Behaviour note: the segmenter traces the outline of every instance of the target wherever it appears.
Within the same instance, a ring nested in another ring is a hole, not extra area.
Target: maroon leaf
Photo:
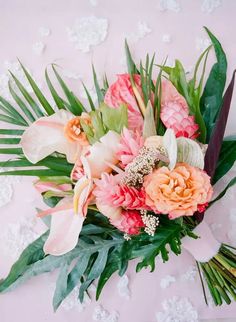
[[[213,131],[209,142],[205,157],[205,165],[204,169],[211,178],[213,178],[216,168],[221,148],[222,143],[224,136],[226,126],[231,102],[233,92],[235,77],[235,70],[232,77],[232,78],[223,98],[223,103],[219,114]],[[202,221],[204,217],[204,213],[195,212],[195,216],[198,222]]]

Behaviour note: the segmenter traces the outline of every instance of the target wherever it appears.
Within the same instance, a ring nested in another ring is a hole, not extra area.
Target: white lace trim
[[[101,305],[99,305],[95,307],[93,315],[93,319],[94,321],[109,322],[118,322],[119,317],[119,313],[116,311],[109,312],[108,310],[104,309],[105,308]]]
[[[2,207],[8,204],[11,200],[13,196],[13,187],[15,183],[19,183],[20,181],[20,177],[14,176],[1,176],[0,179],[0,207]],[[0,168],[0,172],[12,170],[13,169],[5,168]]]
[[[73,26],[67,28],[68,37],[69,41],[74,43],[76,49],[80,50],[85,53],[89,52],[92,46],[96,46],[103,42],[106,38],[108,31],[108,20],[104,18],[98,18],[94,16],[90,16],[88,17],[83,17],[75,21]]]
[[[129,43],[130,42],[135,43],[139,41],[139,40],[143,38],[152,32],[151,28],[149,27],[145,21],[139,21],[137,25],[137,30],[127,35],[126,36],[126,37]]]
[[[198,320],[198,313],[187,298],[182,298],[175,296],[162,302],[162,306],[163,310],[162,312],[157,312],[156,315],[157,322],[197,322]]]
[[[119,295],[124,298],[128,300],[129,300],[131,295],[129,287],[129,279],[127,275],[123,275],[119,280],[117,284],[117,287]]]
[[[201,7],[201,11],[207,13],[211,13],[216,9],[221,6],[222,2],[221,0],[203,0],[202,3]]]
[[[51,32],[50,28],[43,26],[41,26],[38,30],[39,35],[42,37],[46,37],[50,36]]]
[[[166,275],[165,277],[160,280],[160,287],[163,289],[165,289],[169,287],[172,283],[176,282],[176,278],[174,276],[170,275]]]
[[[162,11],[172,11],[176,13],[179,13],[181,11],[181,7],[179,1],[175,0],[160,0],[159,3],[159,10]]]
[[[64,310],[68,311],[72,309],[75,309],[81,312],[90,304],[91,304],[91,300],[87,293],[85,293],[83,302],[81,303],[78,298],[79,292],[79,285],[74,288],[74,289],[65,299],[62,303],[61,306]]]
[[[13,259],[17,259],[24,249],[32,242],[38,238],[41,234],[36,229],[37,218],[34,216],[30,217],[21,217],[19,222],[11,223],[7,225],[0,239],[3,250],[6,254],[10,255]]]
[[[192,265],[186,270],[186,272],[181,275],[180,278],[183,281],[191,282],[195,281],[196,276],[197,274],[197,270],[196,266]]]
[[[39,56],[40,55],[42,55],[45,50],[46,46],[42,41],[39,41],[37,42],[32,45],[32,49],[35,54]]]

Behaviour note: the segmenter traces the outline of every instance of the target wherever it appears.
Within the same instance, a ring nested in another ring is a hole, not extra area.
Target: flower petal
[[[169,166],[168,166],[170,170],[173,170],[176,164],[177,158],[177,143],[175,135],[173,130],[171,129],[167,129],[163,137],[163,144],[167,152],[169,160]]]
[[[91,176],[94,178],[99,178],[102,172],[106,172],[110,170],[108,163],[112,164],[116,164],[118,161],[117,155],[116,154],[119,149],[120,135],[113,131],[110,131],[100,139],[100,142],[96,142],[95,144],[90,147],[89,153],[86,157],[91,169]]]
[[[74,116],[70,112],[61,110],[48,117],[43,117],[39,119],[27,128],[23,135],[20,143],[22,147],[24,154],[28,160],[34,164],[56,151],[60,153],[66,154],[68,162],[74,163],[76,159],[81,151],[81,146],[76,142],[69,142],[66,138],[64,134],[64,125]]]
[[[55,256],[59,256],[64,254],[72,250],[76,246],[80,232],[82,228],[85,217],[78,215],[80,214],[74,214],[74,209],[67,209],[69,210],[58,211],[52,215],[50,231],[49,236],[47,240],[44,245],[44,250],[45,254],[50,254]]]

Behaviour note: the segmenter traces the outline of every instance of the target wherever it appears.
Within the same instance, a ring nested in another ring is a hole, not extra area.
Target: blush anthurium
[[[79,122],[80,118],[88,118],[86,112],[79,117],[75,117],[70,111],[60,110],[49,116],[41,117],[27,128],[22,136],[21,144],[24,154],[28,160],[34,164],[55,152],[57,152],[65,154],[69,163],[75,163],[82,151],[83,146],[88,144],[81,129]],[[73,132],[74,135],[70,134]]]
[[[69,197],[63,198],[55,208],[44,211],[38,216],[52,215],[50,232],[47,240],[44,246],[44,250],[46,254],[50,254],[56,256],[62,255],[72,250],[76,245],[86,216],[89,203],[93,198],[92,192],[94,185],[94,178],[99,178],[103,172],[111,172],[111,166],[117,163],[118,161],[116,154],[120,138],[120,135],[112,131],[110,131],[92,146],[87,147],[78,161],[72,173],[75,172],[77,167],[80,167],[81,176],[75,185],[73,198]]]

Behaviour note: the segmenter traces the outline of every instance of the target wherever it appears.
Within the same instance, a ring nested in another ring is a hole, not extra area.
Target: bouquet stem
[[[210,261],[205,263],[197,262],[198,268],[200,267],[214,301],[216,305],[221,305],[224,301],[228,304],[230,304],[232,298],[236,302],[236,255],[230,250],[228,245],[224,244],[223,243],[219,251]],[[206,304],[207,302],[204,289],[204,293]]]

